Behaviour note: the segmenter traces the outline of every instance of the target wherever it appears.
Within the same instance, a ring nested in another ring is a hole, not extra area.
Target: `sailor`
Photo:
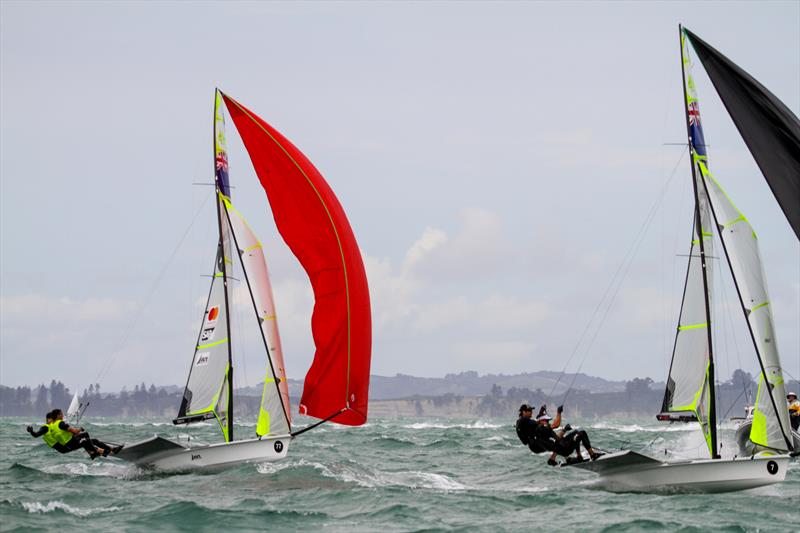
[[[63,420],[63,412],[58,408],[46,414],[46,424],[42,426],[35,432],[30,425],[26,429],[30,435],[35,438],[42,437],[46,444],[60,453],[69,453],[82,447],[92,460],[101,455],[106,457],[111,453],[116,453],[122,449],[121,445],[115,448],[96,439],[92,439],[82,428],[72,427]]]
[[[797,431],[800,426],[800,402],[798,399],[797,394],[793,392],[789,392],[787,395],[788,410],[789,410],[791,426],[794,431]]]
[[[568,423],[562,431],[556,432],[561,423],[561,416],[563,412],[563,406],[558,406],[556,419],[552,419],[547,413],[544,405],[537,416],[537,426],[534,439],[534,448],[552,452],[548,460],[549,465],[554,466],[558,464],[556,460],[557,455],[567,457],[567,464],[585,461],[580,451],[581,444],[593,461],[603,454],[595,451],[592,447],[587,434],[584,430],[573,430]],[[568,456],[573,453],[577,455],[573,458]]]
[[[532,416],[533,407],[527,404],[522,404],[519,409],[519,416],[516,425],[516,432],[518,437],[522,443],[529,446],[534,453],[538,453],[532,448],[533,439],[536,429],[536,423]]]

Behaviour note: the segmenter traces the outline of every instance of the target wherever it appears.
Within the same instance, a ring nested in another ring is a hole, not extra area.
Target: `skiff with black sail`
[[[174,424],[213,421],[219,426],[222,442],[211,444],[182,443],[158,435],[126,446],[116,457],[147,467],[163,470],[218,468],[245,462],[267,462],[286,457],[292,438],[326,421],[355,426],[365,423],[367,416],[369,373],[371,348],[371,320],[368,287],[361,254],[346,215],[333,191],[310,161],[279,132],[231,97],[216,90],[214,112],[214,159],[218,240],[211,283],[183,397]],[[299,412],[321,420],[293,433],[285,366],[267,267],[261,244],[239,211],[233,207],[229,179],[223,107],[227,108],[264,189],[279,233],[308,274],[315,298],[311,327],[316,349],[312,364],[306,375]],[[265,356],[265,378],[255,432],[247,434],[235,422],[234,383],[231,317],[231,273],[235,264],[239,266],[249,293],[249,317],[258,326]]]
[[[660,460],[631,451],[611,453],[593,462],[579,463],[575,467],[596,472],[600,477],[601,484],[613,490],[722,492],[752,488],[782,481],[794,451],[785,399],[784,381],[756,233],[745,215],[738,209],[711,172],[701,123],[699,106],[689,55],[689,43],[700,58],[718,92],[796,234],[800,234],[800,123],[790,110],[764,87],[693,33],[681,27],[680,34],[685,110],[694,194],[693,231],[682,303],[662,410],[657,418],[661,421],[698,423],[707,444],[709,458],[676,462]],[[749,439],[764,451],[745,457],[721,458],[717,432],[714,354],[712,339],[712,262],[725,255],[760,367],[759,385]],[[715,251],[715,229],[723,249]]]

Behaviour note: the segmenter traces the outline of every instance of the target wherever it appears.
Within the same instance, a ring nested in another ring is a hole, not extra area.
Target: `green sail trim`
[[[209,406],[205,408],[187,412],[185,416],[194,416],[212,413],[220,426],[221,431],[226,442],[230,441],[229,440],[227,424],[222,420],[227,418],[227,413],[220,413],[219,404],[222,397],[222,393],[226,388],[228,377],[230,370],[230,365],[226,365],[226,370],[221,383]]]
[[[257,436],[261,437],[270,433],[270,413],[260,405],[259,414],[256,429]],[[262,391],[262,399],[267,393],[267,389],[268,383],[275,383],[275,379],[271,377],[267,376],[264,381]]]
[[[753,421],[751,426],[750,439],[753,443],[763,446],[768,446],[767,418],[765,414],[758,409],[758,400],[763,385],[766,380],[764,375],[762,372],[759,377],[756,405],[753,412]]]

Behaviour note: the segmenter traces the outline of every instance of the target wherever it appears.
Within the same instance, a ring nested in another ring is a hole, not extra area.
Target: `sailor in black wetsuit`
[[[537,427],[537,423],[532,417],[533,407],[526,404],[521,404],[519,411],[519,417],[516,423],[516,432],[518,437],[522,443],[529,446],[534,453],[539,453],[533,449],[532,445],[534,441],[534,437]]]
[[[563,406],[558,406],[556,419],[553,419],[547,414],[544,406],[537,417],[537,427],[534,440],[538,446],[552,452],[547,464],[553,466],[557,465],[556,456],[560,455],[567,458],[567,462],[582,462],[584,459],[580,451],[581,444],[589,454],[591,459],[594,460],[601,455],[593,450],[587,434],[584,430],[573,430],[568,423],[561,432],[553,431],[560,426]],[[568,457],[573,453],[577,454],[575,458]]]
[[[568,458],[568,462],[575,461],[583,461],[579,446],[583,445],[593,460],[601,455],[593,450],[585,431],[581,430],[571,431],[569,424],[560,432],[553,431],[560,426],[563,406],[558,406],[557,415],[554,420],[547,415],[545,405],[541,409],[535,421],[532,417],[532,407],[524,403],[520,408],[520,415],[516,424],[517,434],[521,441],[529,447],[531,451],[535,453],[552,452],[548,462],[552,467],[556,465],[556,455],[567,457],[575,451],[577,458]]]
[[[92,438],[81,428],[75,428],[63,421],[63,412],[58,408],[46,414],[46,424],[42,426],[35,432],[31,425],[26,428],[33,438],[42,437],[46,443],[60,453],[69,453],[82,447],[89,455],[92,460],[100,455],[107,456],[111,453],[117,453],[118,449]]]

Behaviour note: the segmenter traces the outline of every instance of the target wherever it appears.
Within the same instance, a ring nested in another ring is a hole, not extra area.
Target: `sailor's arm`
[[[41,426],[38,430],[34,431],[33,430],[32,426],[28,425],[26,429],[28,432],[33,438],[37,438],[45,434],[48,430],[47,426]]]
[[[59,425],[60,430],[68,431],[73,434],[77,434],[82,432],[82,428],[76,428],[72,427],[67,423],[62,421]]]
[[[563,410],[563,406],[558,406],[557,410],[557,414],[556,416],[551,423],[551,428],[555,428],[554,429],[559,427],[561,423],[561,419]]]

